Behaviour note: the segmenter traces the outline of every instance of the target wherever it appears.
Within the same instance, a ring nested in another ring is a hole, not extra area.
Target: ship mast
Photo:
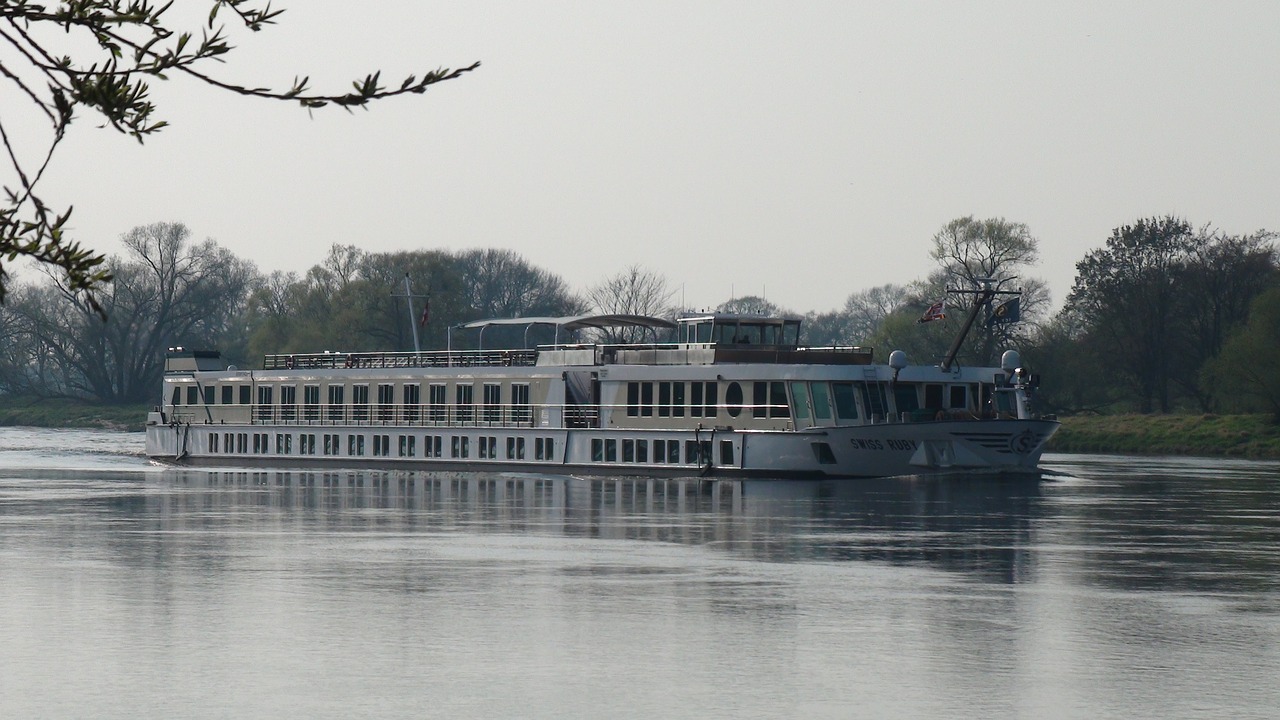
[[[409,316],[409,322],[412,333],[414,349],[415,353],[421,353],[418,331],[418,326],[419,318],[415,315],[413,303],[414,298],[423,298],[429,301],[429,295],[414,295],[411,290],[409,273],[406,273],[404,277],[404,291],[403,295],[393,294],[392,297],[404,297],[407,302],[407,308]]]
[[[940,369],[944,372],[949,372],[961,347],[966,339],[981,309],[989,304],[992,299],[1000,295],[1020,295],[1022,291],[1002,291],[998,289],[999,284],[1016,279],[1012,278],[998,282],[993,278],[977,278],[973,281],[981,286],[973,290],[953,289],[947,288],[947,293],[974,295],[973,303],[963,325],[941,364]]]

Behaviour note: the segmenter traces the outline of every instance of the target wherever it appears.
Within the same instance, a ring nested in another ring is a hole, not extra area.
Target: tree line
[[[1063,308],[1052,313],[1047,285],[1031,275],[1039,261],[1038,243],[1026,225],[999,218],[964,217],[944,225],[933,238],[931,270],[921,280],[854,291],[835,311],[798,313],[755,296],[728,299],[717,311],[804,317],[802,342],[815,346],[874,346],[879,357],[900,348],[916,363],[935,363],[945,354],[971,309],[972,294],[957,294],[985,285],[1010,293],[977,308],[977,319],[956,359],[963,364],[994,364],[1005,348],[1019,348],[1026,366],[1041,376],[1040,400],[1048,412],[1270,412],[1280,418],[1280,379],[1272,367],[1280,362],[1280,276],[1274,233],[1230,235],[1171,217],[1142,219],[1114,230],[1103,247],[1085,253]],[[307,272],[263,272],[212,240],[197,241],[181,223],[158,223],[133,229],[122,237],[125,254],[105,259],[112,280],[95,289],[93,298],[47,267],[33,282],[16,283],[0,312],[0,396],[73,397],[107,403],[148,403],[159,389],[166,347],[220,348],[228,364],[252,368],[263,354],[332,350],[346,352],[412,349],[415,334],[422,348],[474,347],[481,338],[457,327],[482,318],[556,316],[595,312],[673,316],[681,312],[665,277],[639,266],[628,267],[578,294],[561,277],[508,250],[372,252],[337,244]],[[552,342],[552,328],[490,328],[482,341],[489,347]],[[1015,297],[1014,317],[995,314],[999,303]],[[614,342],[638,339],[624,333],[601,339]]]

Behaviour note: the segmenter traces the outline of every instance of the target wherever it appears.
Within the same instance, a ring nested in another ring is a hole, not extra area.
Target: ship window
[[[239,388],[239,404],[246,405],[251,405],[251,386],[247,385],[241,385]]]
[[[964,409],[968,407],[968,394],[967,387],[963,385],[952,385],[949,389],[950,398],[949,407],[953,409]]]
[[[193,385],[187,386],[186,401],[186,405],[196,405],[198,401],[198,388]]]
[[[636,451],[635,458],[636,462],[643,463],[648,462],[648,440],[636,440]]]
[[[720,457],[719,461],[722,466],[730,466],[734,465],[734,448],[732,440],[722,440],[720,443]]]
[[[221,388],[221,404],[228,405],[233,404],[234,394],[234,386],[230,385],[223,385]]]
[[[667,443],[667,462],[672,464],[679,463],[680,459],[680,450],[679,441],[675,440],[672,440]]]
[[[429,389],[428,408],[429,420],[434,423],[441,423],[445,421],[446,417],[447,392],[445,384],[430,384]]]
[[[316,438],[315,434],[300,434],[300,454],[315,455],[316,453]]]
[[[666,381],[658,383],[658,415],[661,417],[670,417],[671,413],[671,382]]]
[[[717,413],[718,395],[718,384],[715,382],[707,382],[704,395],[705,402],[704,405],[704,417],[716,417]]]
[[[899,383],[894,386],[894,398],[896,405],[897,412],[912,412],[920,409],[917,385]]]
[[[460,438],[457,436],[453,436],[451,440],[451,457],[456,458],[460,456]]]
[[[690,403],[690,417],[702,417],[703,391],[704,387],[702,382],[694,382],[691,384]]]
[[[854,391],[852,383],[832,383],[832,389],[837,419],[844,421],[857,419],[858,415]]]
[[[636,418],[639,414],[639,382],[628,382],[627,387],[627,416]]]
[[[554,442],[553,438],[535,438],[535,460],[541,460],[550,461],[554,460]]]
[[[924,407],[931,409],[941,409],[943,406],[943,388],[941,384],[930,383],[924,385]]]
[[[685,382],[674,382],[672,389],[672,413],[673,417],[684,417],[685,413]]]
[[[181,404],[182,391],[180,387],[175,386],[172,393],[171,404],[176,406]]]
[[[502,408],[501,407],[501,385],[496,383],[485,383],[483,386],[483,417],[486,423],[496,423],[501,421]]]
[[[369,386],[364,384],[352,386],[352,420],[361,421],[368,419],[369,413]]]
[[[808,392],[806,383],[800,382],[791,382],[792,399],[794,404],[794,415],[797,420],[807,421],[810,415]]]
[[[734,418],[738,417],[741,412],[744,398],[741,386],[738,382],[732,382],[727,386],[725,397],[726,408],[729,415]]]
[[[203,400],[205,405],[211,405],[215,404],[215,388],[212,386],[207,386],[203,388]]]
[[[411,423],[415,422],[419,419],[421,399],[421,385],[416,384],[405,384],[403,389],[404,393],[404,412],[405,420]]]
[[[473,386],[470,384],[458,384],[455,389],[456,414],[456,418],[459,423],[465,424],[469,424],[473,421],[474,413],[473,403],[474,401]]]
[[[257,415],[259,420],[269,420],[273,419],[273,387],[269,385],[263,385],[258,387],[258,400]]]
[[[790,418],[790,409],[787,401],[786,388],[785,383],[781,381],[775,381],[770,383],[770,417],[777,418]]]
[[[768,382],[757,381],[753,383],[753,395],[752,414],[753,418],[763,418],[767,417],[767,410]]]
[[[810,390],[812,402],[812,407],[815,421],[829,421],[832,417],[828,384],[822,382],[810,383]]]
[[[214,453],[218,452],[219,435],[216,433],[211,433],[208,439],[209,446],[208,450],[210,453]]]
[[[324,434],[324,441],[323,452],[325,456],[336,454],[334,446],[334,436],[330,434]]]
[[[334,421],[339,421],[343,420],[345,416],[344,399],[344,393],[345,387],[342,385],[330,385],[328,388],[328,412],[329,420]]]
[[[511,387],[512,422],[519,424],[527,424],[531,422],[532,416],[530,402],[530,386],[525,383],[514,383]]]
[[[608,462],[617,462],[617,439],[605,439],[605,460]]]
[[[622,460],[625,462],[635,462],[635,441],[631,439],[624,439],[622,442]]]
[[[383,422],[388,422],[393,420],[394,414],[394,384],[380,383],[377,388],[378,419]]]
[[[596,438],[591,440],[591,456],[593,462],[601,462],[603,459],[603,439]]]
[[[653,401],[654,390],[652,382],[645,382],[641,384],[641,415],[645,417],[651,417],[654,413]]]
[[[294,419],[296,410],[296,386],[292,385],[281,385],[280,402],[282,410],[281,415],[283,420],[290,420]]]

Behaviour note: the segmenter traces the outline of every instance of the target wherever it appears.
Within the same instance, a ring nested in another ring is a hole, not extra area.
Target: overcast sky
[[[210,68],[222,78],[285,88],[297,74],[310,74],[317,89],[341,89],[354,77],[381,68],[386,79],[481,60],[481,69],[416,96],[394,99],[353,115],[236,97],[178,78],[155,86],[155,100],[172,126],[141,146],[83,116],[58,155],[44,191],[49,200],[74,204],[73,234],[89,246],[117,253],[119,235],[138,224],[177,220],[269,270],[307,270],[336,242],[371,250],[510,248],[582,289],[635,263],[664,274],[691,307],[709,307],[737,295],[758,294],[795,311],[834,309],[853,291],[921,278],[931,270],[930,238],[944,223],[967,214],[1025,222],[1039,241],[1044,260],[1034,274],[1048,280],[1057,306],[1071,287],[1075,263],[1119,225],[1152,215],[1174,214],[1236,234],[1280,227],[1280,2],[688,2],[468,2],[293,0],[277,25],[259,34],[235,33],[239,47],[227,65]]]

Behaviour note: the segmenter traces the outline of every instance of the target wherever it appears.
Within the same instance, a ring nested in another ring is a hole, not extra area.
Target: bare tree
[[[675,291],[669,287],[666,277],[633,264],[625,270],[590,288],[587,292],[587,302],[598,312],[608,314],[625,314],[669,317],[676,312],[670,301]],[[627,342],[639,340],[644,332],[639,328],[625,328],[606,333],[607,342]]]
[[[30,331],[56,368],[57,380],[45,383],[46,391],[113,402],[140,402],[151,396],[160,385],[165,348],[176,344],[216,346],[232,328],[242,310],[246,292],[256,272],[251,263],[241,260],[211,240],[193,244],[187,227],[177,223],[159,223],[135,228],[120,239],[129,251],[128,259],[114,258],[108,264],[114,279],[99,291],[97,301],[109,320],[101,322],[97,306],[85,301],[85,291],[63,282],[60,274],[48,273],[55,283],[25,295],[15,309],[25,315]]]

